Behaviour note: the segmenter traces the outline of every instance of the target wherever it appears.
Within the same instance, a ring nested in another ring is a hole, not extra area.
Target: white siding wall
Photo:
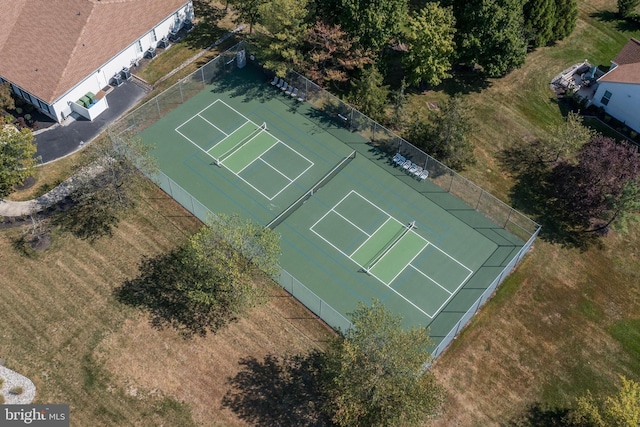
[[[139,39],[142,48],[142,52],[139,51],[138,44],[138,40],[135,41],[105,64],[101,68],[84,79],[53,103],[52,108],[55,112],[56,117],[58,121],[62,120],[72,112],[68,102],[74,102],[83,96],[88,92],[96,93],[109,84],[113,76],[117,73],[121,71],[123,67],[130,67],[137,60],[142,58],[148,48],[157,46],[157,42],[152,42],[151,30]],[[174,27],[175,19],[174,13],[155,27],[156,36],[159,41],[163,36],[167,36]],[[190,2],[178,11],[178,15],[181,23],[188,19],[193,20],[193,9]]]
[[[607,113],[636,131],[640,132],[640,84],[617,83],[611,82],[600,82],[593,99],[593,104],[604,108]],[[606,90],[612,94],[607,105],[602,104],[602,99]]]

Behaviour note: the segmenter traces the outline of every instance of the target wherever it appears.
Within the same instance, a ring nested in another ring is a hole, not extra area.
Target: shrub
[[[4,404],[5,400],[4,395],[2,394],[0,394],[0,405],[3,404]]]
[[[21,107],[16,107],[16,109],[15,109],[17,114],[20,114],[18,115],[22,114],[23,110]]]
[[[21,395],[24,391],[23,387],[19,386],[14,386],[9,392],[10,394],[15,395]]]
[[[0,378],[0,390],[2,387],[4,382],[4,378]]]

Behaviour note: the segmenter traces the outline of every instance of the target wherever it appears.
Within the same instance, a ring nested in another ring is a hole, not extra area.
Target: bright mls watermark
[[[0,405],[0,427],[32,426],[41,427],[69,427],[69,405],[65,404],[53,404],[49,405],[43,404],[27,404],[25,405]]]

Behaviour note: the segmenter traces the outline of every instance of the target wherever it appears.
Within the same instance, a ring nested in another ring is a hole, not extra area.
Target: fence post
[[[481,191],[479,195],[478,199],[476,203],[475,210],[477,211],[480,204],[480,201],[484,193],[484,189],[481,189]]]
[[[184,103],[184,97],[183,93],[182,86],[184,79],[182,79],[178,81],[178,86],[180,90],[181,99],[181,103]]]
[[[159,118],[163,117],[161,115],[161,111],[159,105],[158,97],[156,97],[155,100],[156,100],[156,104]]]

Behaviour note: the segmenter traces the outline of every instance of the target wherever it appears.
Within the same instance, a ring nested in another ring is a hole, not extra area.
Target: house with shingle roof
[[[614,59],[608,72],[598,79],[598,85],[592,101],[593,105],[603,108],[607,113],[635,131],[640,132],[640,42],[632,37]]]
[[[0,0],[0,82],[9,82],[13,92],[32,104],[39,110],[60,122],[74,112],[91,119],[108,107],[104,90],[118,81],[113,79],[134,64],[172,32],[193,19],[193,8],[191,0]]]

